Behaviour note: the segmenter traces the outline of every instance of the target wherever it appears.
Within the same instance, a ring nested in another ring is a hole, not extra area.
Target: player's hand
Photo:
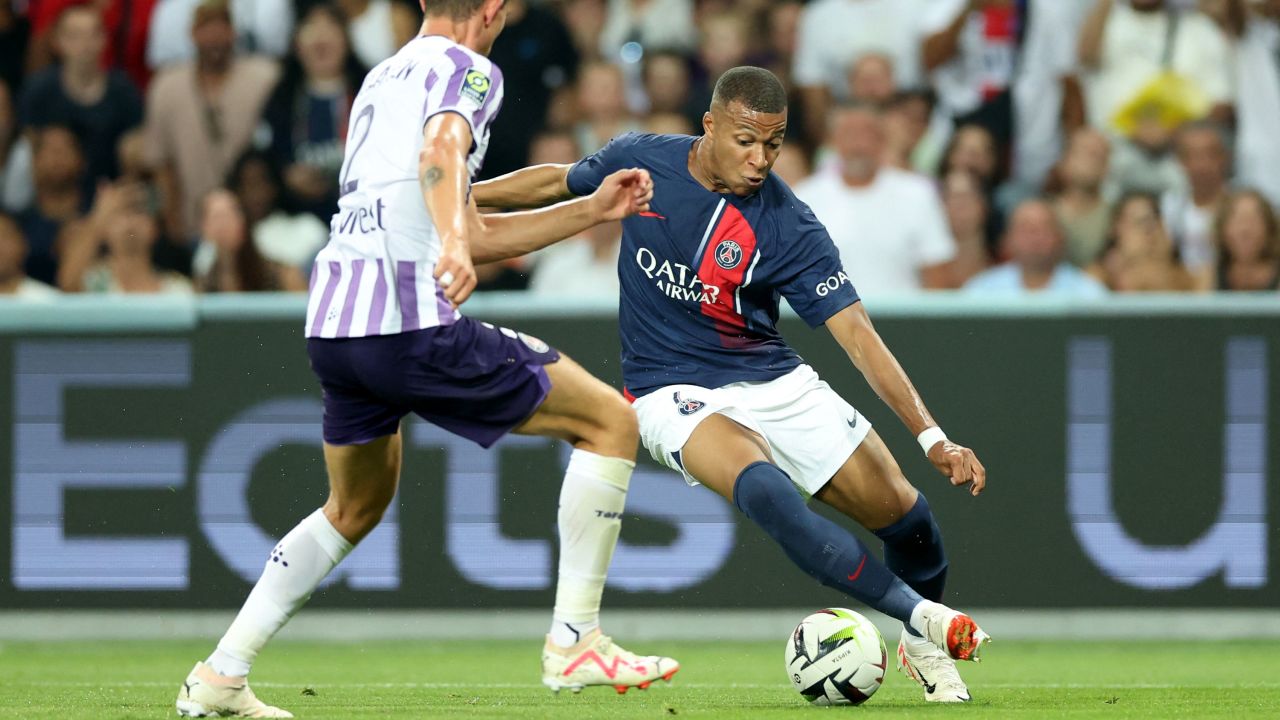
[[[620,220],[640,212],[647,212],[653,196],[653,182],[647,170],[631,168],[611,173],[590,197],[599,222]]]
[[[455,239],[445,239],[442,252],[436,263],[434,277],[443,289],[445,299],[456,309],[467,300],[476,286],[476,276],[470,254],[470,250],[466,241]]]
[[[935,444],[929,449],[928,458],[939,472],[948,477],[953,486],[970,485],[970,493],[975,496],[979,495],[985,487],[986,477],[986,470],[971,449],[943,439]]]

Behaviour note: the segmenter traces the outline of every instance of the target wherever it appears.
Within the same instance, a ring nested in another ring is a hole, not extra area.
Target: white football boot
[[[977,625],[971,617],[939,603],[925,600],[920,608],[924,628],[919,628],[927,639],[941,650],[950,658],[955,660],[980,661],[980,653],[983,644],[990,642],[990,636]]]
[[[542,656],[542,683],[556,693],[565,688],[579,693],[586,686],[610,686],[622,695],[633,686],[643,690],[659,679],[669,681],[680,668],[679,663],[671,658],[654,656],[638,656],[615,644],[597,628],[582,638],[578,644],[570,648],[559,648],[547,637]]]
[[[898,669],[921,685],[924,690],[925,701],[936,702],[969,702],[971,698],[966,685],[960,676],[954,660],[928,640],[912,635],[903,630],[898,648]]]
[[[203,662],[198,662],[186,679],[178,694],[176,704],[178,716],[186,717],[294,718],[292,714],[279,708],[267,705],[256,698],[245,677],[231,677],[220,675]]]

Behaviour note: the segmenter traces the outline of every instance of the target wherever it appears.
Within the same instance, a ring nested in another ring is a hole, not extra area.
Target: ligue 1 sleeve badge
[[[489,91],[491,83],[489,78],[480,70],[473,68],[467,70],[459,94],[470,99],[477,105],[483,105]]]
[[[715,250],[715,260],[720,267],[726,270],[732,270],[738,266],[742,261],[743,253],[741,246],[733,240],[724,240],[718,244]]]

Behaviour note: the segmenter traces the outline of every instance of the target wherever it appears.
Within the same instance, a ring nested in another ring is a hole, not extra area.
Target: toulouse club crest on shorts
[[[736,242],[732,240],[724,240],[718,244],[715,250],[715,260],[720,267],[726,270],[731,270],[737,267],[740,263],[743,257],[743,252],[741,246]]]

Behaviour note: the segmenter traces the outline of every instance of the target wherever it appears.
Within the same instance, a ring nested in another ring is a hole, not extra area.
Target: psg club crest
[[[673,394],[673,400],[678,407],[680,414],[687,416],[695,413],[705,407],[705,402],[690,399],[687,400],[682,398],[678,391]]]
[[[715,248],[715,260],[720,267],[726,270],[731,270],[737,267],[743,259],[743,252],[741,246],[733,240],[724,240]]]

